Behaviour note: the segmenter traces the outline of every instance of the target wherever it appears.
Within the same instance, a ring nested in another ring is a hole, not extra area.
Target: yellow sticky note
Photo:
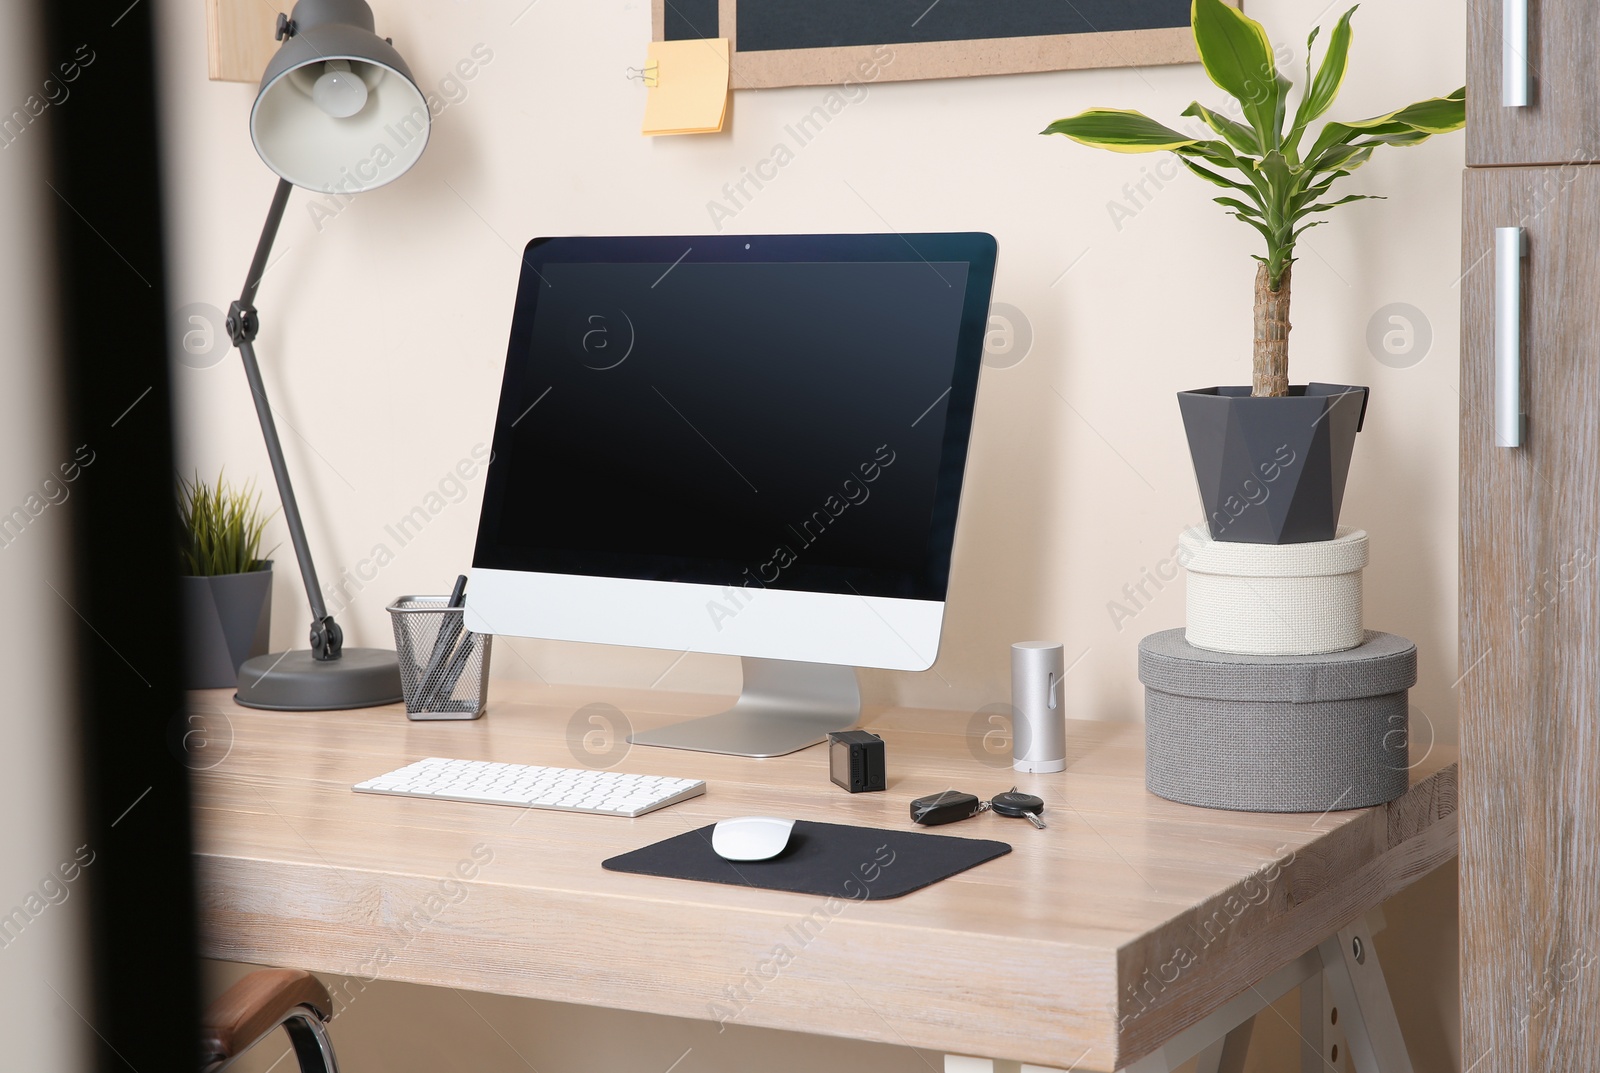
[[[716,132],[722,129],[726,109],[729,79],[729,41],[721,38],[650,42],[646,70],[653,68],[655,85],[649,87],[642,133],[649,135]]]

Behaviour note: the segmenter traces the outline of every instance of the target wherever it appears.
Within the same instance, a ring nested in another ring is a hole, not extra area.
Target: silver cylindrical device
[[[1047,642],[1021,642],[1012,645],[1012,705],[1015,713],[1013,731],[1013,769],[1020,772],[1059,772],[1065,769],[1066,741],[1064,713],[1061,696],[1061,681],[1064,671],[1064,649],[1062,644]]]

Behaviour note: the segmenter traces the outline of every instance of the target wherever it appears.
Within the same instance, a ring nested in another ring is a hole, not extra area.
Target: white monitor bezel
[[[470,574],[465,623],[472,632],[683,651],[915,671],[931,668],[939,650],[945,602],[654,581],[474,568]]]

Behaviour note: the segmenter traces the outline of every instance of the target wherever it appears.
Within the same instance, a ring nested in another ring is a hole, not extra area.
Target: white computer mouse
[[[722,858],[735,861],[756,861],[769,859],[781,853],[788,843],[795,821],[761,816],[750,816],[722,820],[715,825],[712,837],[712,848]]]

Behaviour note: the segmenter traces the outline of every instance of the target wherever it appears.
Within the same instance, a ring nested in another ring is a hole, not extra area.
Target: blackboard
[[[1096,67],[1137,66],[1195,62],[1188,0],[653,0],[654,37],[658,40],[728,37],[733,89],[985,75]]]

